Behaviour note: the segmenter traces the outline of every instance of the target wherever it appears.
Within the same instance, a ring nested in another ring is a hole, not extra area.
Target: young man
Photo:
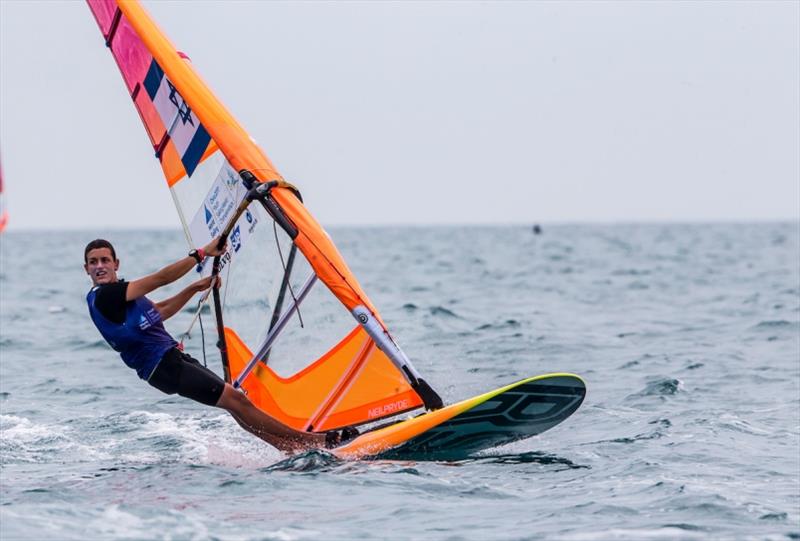
[[[225,250],[217,248],[217,238],[201,249],[193,250],[189,255],[148,276],[129,282],[118,279],[117,274],[120,263],[111,244],[104,239],[97,239],[87,245],[84,252],[85,270],[92,280],[93,287],[87,295],[90,316],[103,337],[121,356],[126,365],[136,370],[139,377],[164,393],[181,395],[207,405],[219,407],[228,411],[243,428],[283,451],[294,451],[314,447],[331,447],[354,435],[352,429],[324,434],[315,434],[296,430],[271,417],[254,406],[243,393],[237,391],[213,372],[177,348],[177,343],[165,330],[163,322],[179,311],[194,295],[213,286],[211,277],[198,280],[174,296],[154,304],[145,295],[182,277],[208,256],[220,255]]]

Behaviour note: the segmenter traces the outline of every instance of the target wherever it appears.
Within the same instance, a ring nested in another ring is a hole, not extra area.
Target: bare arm
[[[207,277],[193,283],[174,296],[155,304],[155,306],[159,313],[163,321],[171,317],[181,309],[191,298],[195,294],[211,287],[212,281],[212,277]],[[216,281],[219,285],[219,280]]]
[[[187,256],[169,265],[154,273],[139,279],[130,282],[127,288],[126,296],[126,300],[130,301],[148,294],[158,288],[176,281],[190,271],[197,263],[193,257]],[[219,255],[224,252],[225,248],[217,249],[218,238],[216,238],[203,248],[207,256],[214,256]],[[190,293],[184,303],[191,297]]]

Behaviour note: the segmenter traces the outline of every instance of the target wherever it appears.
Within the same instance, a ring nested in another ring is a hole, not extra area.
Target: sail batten
[[[116,9],[109,29],[105,39],[106,45],[108,47],[110,47],[116,34],[117,29],[122,16],[122,10]]]

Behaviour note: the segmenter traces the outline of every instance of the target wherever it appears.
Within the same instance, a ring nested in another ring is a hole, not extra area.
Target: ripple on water
[[[464,459],[454,462],[454,464],[535,464],[546,466],[554,466],[553,470],[558,471],[562,469],[589,469],[591,466],[576,463],[566,458],[555,455],[542,452],[534,452],[533,451],[514,454],[490,454]]]
[[[592,443],[612,443],[629,444],[642,441],[658,439],[667,435],[669,430],[672,426],[672,422],[666,418],[659,418],[648,422],[651,427],[647,431],[639,433],[633,436],[627,436],[610,439],[600,440]]]
[[[514,329],[521,327],[520,322],[514,319],[508,319],[504,321],[499,323],[488,323],[478,326],[475,331],[493,330]]]
[[[87,445],[80,440],[73,429],[62,425],[56,425],[34,422],[26,418],[12,415],[0,415],[0,454],[3,458],[3,464],[36,463],[46,463],[54,457],[59,456],[65,459],[69,456],[71,460],[93,460],[103,458],[107,456],[91,445]]]
[[[440,306],[434,306],[429,309],[429,313],[434,316],[448,318],[454,318],[461,319],[461,317],[454,312],[444,307]]]
[[[638,392],[626,397],[626,401],[632,399],[650,398],[651,397],[666,398],[678,394],[684,390],[683,382],[679,379],[666,377],[661,377],[653,379],[646,384],[645,388]]]
[[[74,351],[97,350],[110,350],[108,344],[101,338],[87,339],[74,337],[66,341],[65,345]]]
[[[788,329],[793,329],[798,327],[798,322],[792,322],[785,320],[766,320],[760,322],[751,328],[754,330],[765,330]]]
[[[714,428],[751,435],[760,436],[769,436],[775,433],[771,430],[757,427],[751,422],[735,414],[726,412],[714,417],[706,419],[697,419],[696,424],[706,424],[710,425]]]
[[[7,352],[16,351],[24,352],[33,349],[37,344],[35,341],[22,338],[18,336],[12,337],[7,335],[0,337],[0,347],[5,355]]]
[[[262,469],[265,472],[284,472],[315,473],[327,471],[343,463],[342,461],[332,454],[323,450],[316,449],[297,454]]]
[[[788,514],[784,512],[780,512],[778,513],[768,513],[763,515],[759,517],[759,520],[773,521],[782,522],[786,521],[788,518]]]

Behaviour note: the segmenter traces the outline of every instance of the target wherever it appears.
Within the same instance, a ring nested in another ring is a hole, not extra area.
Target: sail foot
[[[319,432],[371,422],[415,409],[424,404],[419,396],[383,352],[378,349],[362,327],[358,326],[319,359],[296,374],[285,378],[274,372],[271,367],[260,363],[241,384],[241,388],[256,407],[295,429]],[[232,329],[225,327],[225,336],[228,346],[231,377],[236,379],[254,355]]]
[[[421,398],[426,408],[430,411],[443,407],[443,402],[441,398],[425,380],[423,380],[407,356],[384,329],[380,322],[375,318],[365,306],[359,305],[354,308],[351,313],[372,339],[376,345],[391,361],[400,371],[414,390]]]

